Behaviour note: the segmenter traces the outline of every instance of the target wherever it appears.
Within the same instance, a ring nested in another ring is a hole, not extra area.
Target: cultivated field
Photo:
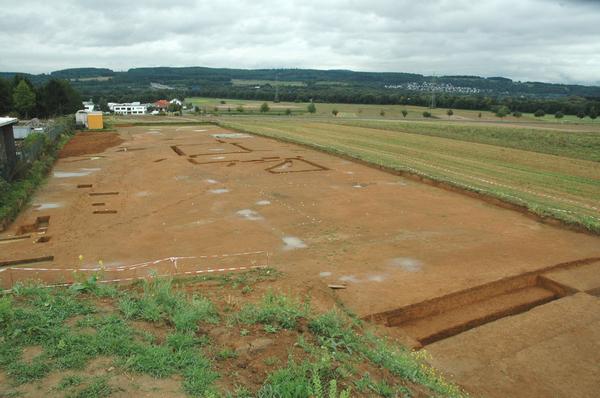
[[[567,115],[558,121],[553,115],[546,115],[542,117],[537,117],[529,113],[523,113],[521,117],[514,117],[510,115],[503,118],[496,117],[493,112],[473,110],[453,109],[453,115],[448,117],[446,108],[440,108],[430,109],[426,107],[407,105],[383,105],[328,103],[316,103],[316,114],[305,114],[304,117],[331,117],[333,109],[338,111],[337,119],[351,119],[374,118],[378,120],[394,119],[407,120],[428,120],[456,122],[462,121],[504,123],[531,123],[535,125],[542,124],[549,126],[558,126],[569,124],[600,126],[600,119],[593,120],[588,117],[580,119],[575,116]],[[231,113],[236,114],[236,107],[241,105],[247,110],[258,110],[264,101],[274,110],[278,110],[282,113],[286,109],[306,111],[308,103],[296,102],[280,102],[249,100],[208,98],[204,97],[193,97],[184,99],[186,103],[191,103],[211,111],[217,106],[223,114]],[[423,118],[423,111],[431,112],[432,118]],[[406,117],[402,114],[402,110],[408,111]],[[232,112],[226,112],[229,107]],[[384,116],[380,115],[383,110]],[[225,104],[220,103],[225,100]]]
[[[8,231],[0,234],[0,280],[4,287],[18,287],[0,302],[0,317],[5,323],[0,344],[2,394],[94,396],[275,396],[320,397],[351,388],[350,396],[461,396],[461,392],[425,363],[434,363],[449,378],[474,395],[527,397],[552,391],[557,397],[589,396],[600,382],[597,348],[600,236],[572,231],[458,192],[432,186],[433,180],[464,184],[508,200],[514,197],[538,212],[562,209],[582,225],[598,215],[598,164],[579,140],[568,141],[569,157],[548,154],[554,132],[536,152],[482,141],[497,139],[495,130],[479,136],[471,131],[399,132],[400,125],[344,125],[335,120],[236,118],[221,120],[222,125],[168,125],[169,121],[200,122],[195,116],[126,118],[159,124],[118,127],[115,133],[85,133],[76,137],[64,150],[49,179]],[[332,155],[325,150],[425,176],[427,184]],[[34,278],[45,284],[76,284],[51,290],[22,284]],[[527,370],[527,378],[506,375],[505,368]],[[274,137],[278,140],[227,129],[225,125]],[[466,346],[474,348],[468,364],[462,361]],[[554,361],[559,346],[562,366],[545,365]],[[522,132],[524,149],[535,133]],[[282,139],[315,146],[321,151],[287,142]]]

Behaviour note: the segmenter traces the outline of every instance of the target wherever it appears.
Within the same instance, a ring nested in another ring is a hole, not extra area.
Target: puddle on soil
[[[179,181],[181,180],[185,180],[189,179],[189,176],[185,175],[181,175],[183,176],[174,176],[175,180]]]
[[[206,179],[205,182],[209,184],[214,184],[218,183],[218,181],[213,179]]]
[[[196,129],[192,131],[197,132],[204,132],[208,130],[203,129]]]
[[[260,214],[253,210],[249,209],[244,209],[236,212],[236,214],[237,214],[245,219],[250,220],[262,220],[263,218]]]
[[[287,236],[282,238],[283,241],[285,245],[283,249],[284,250],[289,250],[300,249],[308,247],[302,240],[296,237],[291,236]]]
[[[215,160],[222,160],[226,158],[223,156],[215,156],[217,157],[213,157],[210,159]]]
[[[349,175],[353,175],[355,173],[351,171],[345,171],[344,173]]]
[[[91,157],[88,159],[93,160],[97,160],[102,158],[100,157],[96,157],[98,156],[94,157]]]
[[[360,280],[353,275],[345,275],[339,278],[339,280],[343,282],[349,282],[356,283],[360,283]]]
[[[387,278],[383,275],[370,275],[368,278],[369,281],[376,282],[382,282]]]
[[[229,192],[229,190],[227,189],[221,188],[219,189],[214,189],[209,191],[210,193],[215,194],[221,194]]]
[[[256,202],[256,205],[263,206],[269,205],[272,203],[268,200],[260,200]]]
[[[212,134],[213,137],[218,138],[251,138],[251,136],[246,134],[240,133],[221,133],[217,134]]]
[[[417,272],[421,270],[422,264],[420,261],[409,257],[399,257],[393,259],[389,261],[389,265],[396,267],[399,267],[408,272]]]
[[[332,272],[324,271],[326,272],[320,272],[319,275],[321,277],[328,277],[332,275]]]
[[[225,150],[222,148],[212,148],[208,150],[215,152],[221,152]]]
[[[52,173],[55,178],[67,178],[80,177],[87,176],[92,173],[90,172],[92,171],[74,172],[66,172],[56,171]]]
[[[79,170],[83,171],[88,172],[100,171],[102,169],[100,168],[82,168]]]
[[[43,204],[36,205],[34,205],[38,207],[34,210],[39,211],[50,209],[58,208],[62,207],[62,204],[58,203],[41,203]]]
[[[146,191],[140,191],[135,194],[135,196],[140,197],[146,197],[150,195],[150,192]]]

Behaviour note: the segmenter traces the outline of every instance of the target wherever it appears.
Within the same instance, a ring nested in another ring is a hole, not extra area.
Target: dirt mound
[[[120,138],[119,134],[115,133],[101,132],[79,132],[60,150],[58,157],[63,158],[82,155],[100,153],[111,147],[121,144],[124,140]]]

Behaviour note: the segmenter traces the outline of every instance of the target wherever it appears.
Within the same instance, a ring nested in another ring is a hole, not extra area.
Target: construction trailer
[[[78,110],[75,115],[76,119],[76,123],[78,126],[82,126],[89,129],[103,129],[103,113],[99,111],[94,111]]]

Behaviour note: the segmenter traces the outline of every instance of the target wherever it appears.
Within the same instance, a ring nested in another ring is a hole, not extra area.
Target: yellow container
[[[88,126],[89,129],[103,129],[103,115],[101,114],[88,114],[87,118]]]

